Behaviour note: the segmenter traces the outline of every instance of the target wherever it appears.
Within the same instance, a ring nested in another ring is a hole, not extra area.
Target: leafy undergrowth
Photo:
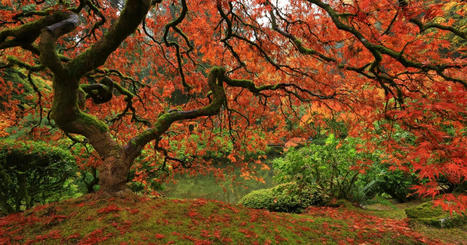
[[[217,201],[199,199],[189,200],[163,199],[97,199],[92,196],[86,196],[77,199],[36,207],[23,213],[15,214],[0,218],[0,244],[161,244],[438,244],[442,242],[426,238],[411,230],[405,221],[382,218],[349,208],[324,208],[314,207],[309,209],[306,214],[295,214],[277,213],[234,206]]]

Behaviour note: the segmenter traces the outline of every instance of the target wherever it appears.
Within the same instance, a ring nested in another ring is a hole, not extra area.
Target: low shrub
[[[321,205],[327,202],[328,198],[321,193],[317,188],[313,188],[309,186],[300,186],[296,183],[293,182],[281,184],[272,188],[256,190],[251,192],[240,199],[239,203],[249,208],[262,209],[268,209],[269,211],[284,212],[300,213],[306,208],[312,205]]]
[[[61,194],[65,191],[64,184],[76,171],[74,158],[69,152],[60,148],[51,146],[44,142],[5,140],[0,140],[0,213],[6,214],[21,211],[30,208],[36,203],[42,203],[59,200]]]

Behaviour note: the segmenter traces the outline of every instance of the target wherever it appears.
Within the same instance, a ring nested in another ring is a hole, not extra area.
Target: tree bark
[[[100,191],[107,193],[119,193],[128,191],[128,188],[126,184],[128,181],[128,175],[131,164],[127,159],[123,158],[121,152],[115,152],[115,153],[106,158],[103,163],[99,167],[99,181]]]

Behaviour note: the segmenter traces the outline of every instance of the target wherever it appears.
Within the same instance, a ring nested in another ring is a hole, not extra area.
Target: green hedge
[[[312,205],[321,205],[326,202],[326,198],[315,188],[298,186],[296,183],[293,182],[281,184],[272,188],[253,191],[243,197],[238,203],[250,208],[261,209],[267,209],[271,211],[284,212],[289,212],[298,213],[302,211],[306,208]]]
[[[75,161],[72,155],[67,151],[58,147],[54,147],[42,142],[28,141],[17,141],[6,139],[0,139],[0,213],[4,214],[21,211],[31,207],[36,203],[41,203],[58,200],[64,190],[63,186],[66,180],[70,178],[76,171],[75,166]]]

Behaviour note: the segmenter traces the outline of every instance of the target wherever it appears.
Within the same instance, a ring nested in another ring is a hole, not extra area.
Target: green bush
[[[310,144],[298,149],[290,149],[284,157],[273,160],[277,181],[284,183],[292,181],[301,186],[312,186],[319,189],[321,193],[325,193],[333,199],[344,199],[352,201],[360,201],[365,196],[359,194],[364,187],[365,183],[359,182],[360,174],[354,167],[358,161],[365,161],[377,159],[374,153],[357,152],[356,145],[361,142],[356,138],[336,139],[331,133],[323,144]]]
[[[454,213],[452,215],[448,212],[443,210],[440,206],[434,207],[432,201],[429,201],[414,207],[408,208],[405,211],[407,217],[414,221],[420,222],[424,224],[441,228],[448,228],[462,226],[463,224],[467,224],[467,216]]]
[[[380,193],[387,193],[393,198],[401,202],[405,202],[416,197],[413,195],[414,191],[411,187],[419,182],[416,174],[410,173],[405,172],[400,170],[389,170],[386,165],[381,165],[379,166],[374,166],[380,168],[375,171],[379,171],[378,175],[372,176],[371,172],[368,173],[368,176],[375,180],[377,185],[378,191]]]
[[[65,191],[64,184],[76,171],[74,158],[69,152],[60,148],[51,146],[45,143],[30,141],[16,141],[2,139],[0,143],[0,213],[6,214],[21,211],[30,208],[36,203],[43,203],[58,200]]]
[[[268,189],[262,189],[250,192],[241,199],[238,203],[250,208],[261,209],[267,209],[271,211],[284,212],[289,212],[298,213],[302,211],[306,208],[312,205],[320,205],[326,202],[327,198],[320,193],[318,189],[307,186],[300,186],[295,183],[285,183]]]

